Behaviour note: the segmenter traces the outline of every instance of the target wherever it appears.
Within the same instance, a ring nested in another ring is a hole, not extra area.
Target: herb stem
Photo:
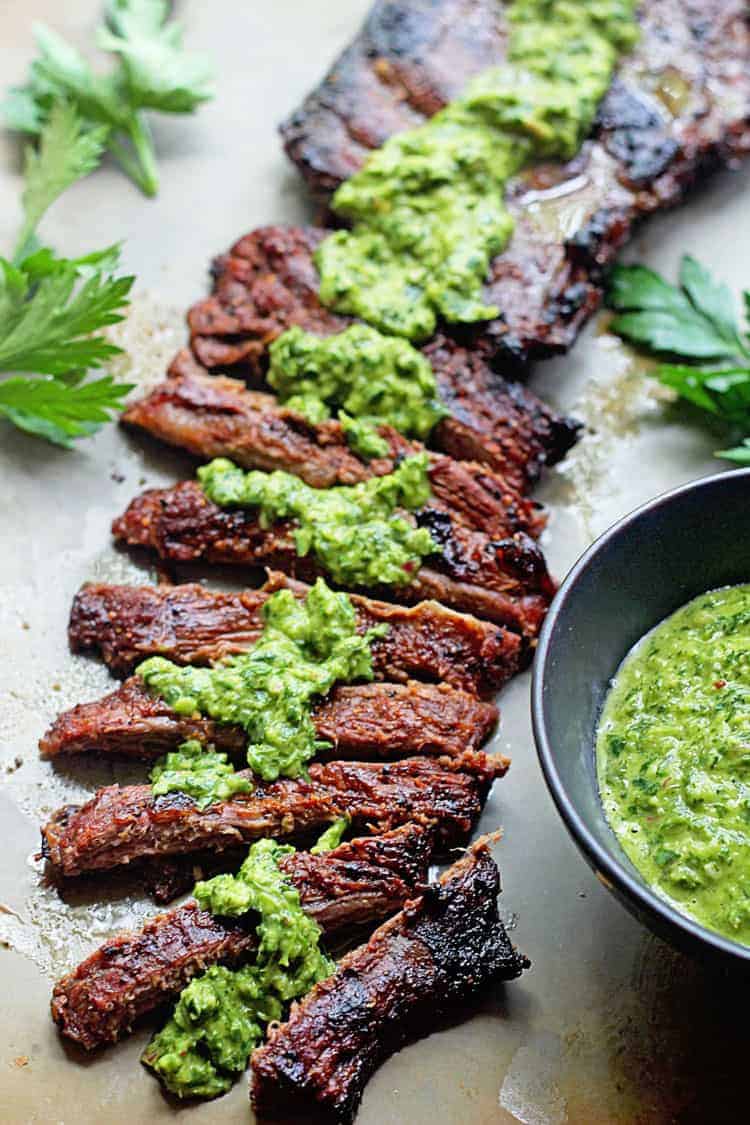
[[[157,194],[159,183],[152,138],[146,122],[138,116],[133,116],[127,128],[127,135],[132,145],[135,155],[125,143],[113,135],[109,142],[110,152],[126,173],[146,196],[152,197]]]
[[[136,112],[131,119],[128,131],[134,148],[139,160],[143,173],[141,182],[145,195],[154,196],[158,193],[159,181],[154,144],[150,128],[146,120],[142,114]]]

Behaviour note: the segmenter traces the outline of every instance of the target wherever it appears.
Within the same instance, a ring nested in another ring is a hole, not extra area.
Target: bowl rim
[[[708,945],[716,951],[744,963],[750,962],[750,947],[709,929],[683,913],[634,876],[615,855],[599,843],[580,815],[561,778],[545,718],[544,693],[547,666],[553,647],[553,637],[562,609],[574,593],[581,576],[603,549],[645,516],[669,505],[688,493],[719,487],[740,477],[750,481],[750,467],[711,474],[659,494],[624,515],[596,538],[571,567],[552,602],[540,634],[533,666],[531,690],[531,719],[537,753],[548,790],[569,833],[594,867],[597,876],[609,888],[616,888],[627,897],[642,905],[668,928],[675,927],[684,934],[690,944]]]

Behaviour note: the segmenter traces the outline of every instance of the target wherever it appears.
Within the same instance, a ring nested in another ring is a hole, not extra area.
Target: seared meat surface
[[[326,755],[334,757],[391,759],[420,753],[460,760],[465,753],[479,749],[494,729],[499,714],[495,705],[447,685],[408,682],[404,684],[380,683],[337,687],[314,707],[312,717],[318,736],[332,744]],[[177,747],[183,741],[194,738],[240,758],[247,742],[242,728],[219,724],[210,719],[177,714],[163,699],[152,696],[138,677],[131,677],[115,691],[96,701],[80,704],[60,715],[39,742],[45,757],[84,752],[115,753],[137,758],[151,759]]]
[[[186,854],[204,850],[221,851],[249,843],[263,836],[287,838],[322,830],[329,822],[348,814],[356,828],[384,832],[409,822],[435,826],[441,845],[448,847],[464,841],[476,823],[491,781],[506,771],[507,760],[467,753],[459,763],[449,763],[421,757],[383,765],[357,762],[312,763],[308,779],[285,779],[257,785],[252,793],[239,795],[201,810],[187,794],[176,792],[155,798],[150,785],[111,786],[100,789],[85,805],[61,807],[42,829],[42,852],[57,874],[68,878],[86,871],[109,869],[150,857]]]
[[[315,986],[292,1010],[288,1021],[270,1029],[268,1042],[253,1052],[251,1100],[259,1118],[317,1120],[346,1123],[353,1121],[367,1081],[380,1064],[409,1040],[432,1031],[442,1016],[477,994],[494,981],[515,979],[529,963],[514,949],[498,916],[499,873],[485,840],[480,840],[445,874],[376,931],[368,943],[344,957],[333,976]]]
[[[253,918],[218,918],[200,909],[194,900],[152,919],[138,933],[126,933],[109,940],[54,986],[51,1008],[52,1016],[62,1035],[89,1051],[116,1041],[129,1032],[135,1020],[176,996],[196,974],[217,963],[233,965],[249,958],[257,946]],[[357,838],[319,856],[300,851],[280,859],[279,866],[298,891],[303,909],[319,924],[328,938],[347,928],[378,920],[397,910],[426,878],[431,849],[430,833],[415,825],[406,825],[382,836]]]
[[[272,310],[263,310],[260,327],[254,322],[267,295],[267,276],[258,262],[256,274],[240,256],[249,252],[254,262],[270,243],[304,258],[311,280],[310,302],[316,298],[317,276],[304,235],[312,248],[320,232],[264,227],[241,240],[216,266],[214,295],[194,306],[189,315],[191,326],[200,321],[207,335],[193,331],[192,346],[207,366],[203,367],[187,349],[179,352],[168,369],[168,379],[143,400],[131,404],[122,420],[204,459],[224,454],[247,467],[289,469],[315,487],[350,483],[391,470],[394,458],[417,447],[385,425],[380,434],[391,444],[391,458],[376,458],[366,466],[350,449],[337,420],[314,425],[279,403],[274,397],[222,376],[206,377],[210,366],[236,367],[240,374],[260,374],[267,359],[267,345],[286,328],[288,320],[308,328],[307,306],[297,307],[294,293],[276,279]],[[479,461],[499,475],[505,488],[523,494],[545,466],[557,462],[577,440],[579,424],[556,413],[519,383],[506,382],[477,354],[446,338],[438,338],[423,350],[436,375],[440,396],[451,415],[437,424],[428,444],[460,460]],[[275,328],[268,327],[271,314],[277,319]],[[238,271],[244,278],[242,285],[234,279]],[[321,309],[314,326],[327,314]],[[221,308],[221,317],[209,311]]]
[[[611,262],[642,216],[679,202],[688,188],[713,167],[739,159],[750,151],[750,30],[747,0],[651,0],[640,8],[641,37],[633,52],[624,58],[617,77],[601,107],[594,137],[568,165],[537,165],[510,185],[508,196],[517,227],[508,248],[493,263],[484,299],[502,309],[502,317],[470,334],[479,348],[498,361],[524,362],[569,348],[581,327],[600,303],[602,268]],[[328,193],[360,167],[368,152],[395,132],[414,127],[455,97],[475,74],[503,60],[506,37],[501,6],[493,0],[377,0],[360,33],[337,60],[321,84],[281,126],[286,150],[313,188]]]
[[[174,445],[185,448],[205,461],[217,456],[226,456],[247,469],[288,471],[315,488],[354,484],[369,477],[393,472],[400,458],[422,448],[406,440],[390,427],[380,427],[380,433],[390,444],[392,455],[366,463],[352,453],[338,420],[315,425],[279,405],[271,396],[252,392],[237,380],[211,376],[183,351],[172,365],[170,378],[128,408],[122,420]],[[500,537],[522,531],[537,537],[546,522],[538,506],[486,466],[434,453],[431,458],[429,477],[435,504],[473,528],[480,528]]]
[[[74,598],[69,625],[69,640],[72,651],[97,651],[116,675],[127,675],[141,659],[159,654],[181,664],[208,664],[248,649],[258,638],[263,626],[261,608],[272,593],[287,587],[300,599],[305,597],[310,587],[272,571],[263,587],[235,593],[211,591],[196,583],[139,587],[88,583]],[[468,615],[456,613],[434,602],[422,602],[409,608],[352,595],[360,633],[382,623],[388,626],[387,634],[372,641],[373,665],[377,678],[399,681],[411,677],[432,682],[437,680],[480,695],[494,692],[519,669],[523,655],[519,635]]]
[[[453,520],[448,513],[430,506],[417,513],[418,523],[429,528],[440,549],[406,586],[387,588],[386,597],[408,605],[430,598],[458,611],[472,613],[531,637],[535,637],[555,589],[539,546],[523,533],[500,541]],[[281,521],[264,528],[255,511],[222,509],[209,501],[196,481],[187,480],[171,488],[148,490],[133,500],[123,515],[114,521],[112,531],[117,540],[131,546],[151,548],[165,561],[276,567],[307,582],[319,574],[313,558],[297,556],[290,523]]]

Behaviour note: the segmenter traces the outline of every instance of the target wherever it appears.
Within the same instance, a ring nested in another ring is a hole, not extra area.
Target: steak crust
[[[109,869],[151,857],[224,850],[247,844],[260,837],[289,838],[317,831],[341,816],[348,815],[356,828],[384,833],[408,822],[434,826],[441,845],[447,848],[465,840],[476,823],[491,781],[506,771],[507,762],[484,754],[467,752],[458,763],[424,758],[407,759],[386,765],[356,762],[313,763],[309,769],[309,779],[281,779],[201,810],[187,794],[177,792],[155,797],[150,785],[112,786],[102,788],[83,806],[62,806],[42,829],[42,853],[57,874],[67,878],[88,871]]]
[[[430,598],[458,611],[472,613],[533,638],[537,634],[555,589],[539,545],[522,533],[499,541],[454,521],[448,513],[431,506],[416,514],[419,524],[428,527],[440,550],[407,586],[388,588],[386,596],[400,603],[411,604]],[[133,500],[123,515],[112,523],[114,538],[128,545],[150,548],[166,561],[276,567],[305,582],[319,576],[314,558],[297,556],[290,522],[280,521],[265,529],[254,511],[223,509],[209,501],[196,481],[187,480],[171,488],[148,490]]]
[[[251,956],[258,943],[251,920],[214,917],[192,901],[148,921],[140,932],[123,934],[107,941],[54,986],[50,1014],[63,1036],[89,1051],[117,1041],[130,1031],[136,1019],[176,996],[194,976],[214,964],[236,965]],[[406,825],[384,835],[355,839],[317,857],[303,851],[282,857],[278,865],[299,892],[302,908],[331,938],[342,930],[380,919],[397,910],[426,878],[431,849],[430,833],[417,825]]]
[[[319,1120],[349,1123],[354,1119],[367,1081],[382,1062],[411,1039],[431,1032],[440,1018],[482,992],[491,982],[517,978],[530,962],[513,948],[498,915],[499,873],[484,838],[440,878],[375,932],[370,941],[343,958],[333,976],[318,984],[292,1008],[288,1021],[271,1028],[267,1043],[252,1053],[251,1105],[259,1118]]]
[[[88,583],[77,593],[72,606],[68,633],[72,651],[98,651],[113,673],[126,676],[142,658],[159,654],[180,664],[204,665],[244,651],[257,641],[263,626],[261,609],[271,594],[287,587],[299,598],[305,597],[310,588],[277,572],[270,572],[263,587],[235,593],[215,592],[195,583],[139,587]],[[493,693],[518,671],[523,657],[519,635],[430,601],[406,608],[352,594],[360,634],[377,625],[387,624],[387,634],[372,641],[373,665],[376,677],[399,682],[409,677],[447,684],[480,695]]]
[[[492,733],[499,715],[495,705],[443,684],[406,684],[378,683],[336,688],[315,707],[312,716],[317,735],[332,745],[322,757],[391,759],[418,754],[427,754],[461,760],[467,751],[478,750]],[[40,741],[40,750],[45,757],[84,752],[115,753],[148,760],[175,748],[184,741],[193,737],[239,758],[248,741],[241,727],[224,725],[199,716],[181,716],[162,699],[151,695],[139,677],[132,677],[113,692],[96,701],[77,705],[58,717]]]
[[[206,460],[216,456],[226,456],[247,469],[290,471],[314,488],[352,484],[392,472],[402,457],[423,448],[417,443],[409,442],[389,426],[380,427],[380,434],[390,443],[390,455],[368,463],[353,455],[338,420],[312,425],[301,416],[279,405],[272,396],[250,391],[240,381],[207,374],[186,352],[180,353],[170,369],[170,377],[145,398],[134,403],[123,415],[123,421]],[[435,504],[473,528],[480,528],[499,537],[521,531],[538,537],[546,522],[539,505],[525,497],[485,465],[459,460],[435,452],[430,459],[429,477]]]
[[[315,425],[278,403],[275,396],[246,388],[243,382],[215,375],[212,379],[190,351],[182,349],[170,365],[167,380],[125,411],[122,421],[204,459],[225,455],[248,468],[285,469],[302,477],[313,487],[348,484],[392,470],[395,459],[420,447],[387,426],[380,427],[381,436],[390,444],[390,456],[364,463],[352,451],[337,420]],[[529,524],[541,518],[532,505],[520,497],[539,476],[544,465],[559,460],[576,440],[580,426],[570,419],[558,415],[518,383],[508,383],[490,370],[480,357],[448,340],[435,340],[424,352],[435,370],[442,400],[452,413],[436,425],[429,444],[460,461],[479,461],[500,478],[483,486],[499,494],[510,493],[506,506],[515,506]],[[267,357],[266,346],[284,327],[278,292],[272,309],[278,321],[273,335],[264,321],[262,341],[236,323],[230,337],[220,335],[216,326],[211,337],[193,335],[193,346],[200,355],[210,348],[212,365],[232,366],[241,339],[251,350],[261,344],[257,357],[258,372]],[[257,311],[259,281],[251,276],[237,298],[247,312]],[[269,227],[243,239],[235,249],[240,253],[244,245],[264,245],[273,229],[282,240],[290,233]],[[228,300],[222,272],[218,272],[213,302]],[[239,373],[247,374],[256,369],[249,356],[239,360]],[[292,314],[302,326],[307,327],[306,313],[298,309]],[[463,473],[478,477],[476,466],[466,466]],[[294,305],[294,293],[286,293],[286,306]],[[226,260],[225,273],[231,269],[233,250]],[[232,305],[233,318],[240,320],[240,309]],[[307,263],[317,283],[312,260]]]
[[[493,361],[521,363],[568,349],[602,298],[602,274],[643,216],[680,202],[688,190],[712,168],[745,157],[750,149],[750,31],[747,0],[651,0],[640,9],[641,37],[634,50],[623,59],[617,77],[602,104],[593,137],[574,160],[564,165],[537,165],[510,183],[507,195],[517,226],[509,246],[493,263],[483,300],[502,309],[502,317],[467,334]],[[501,8],[492,0],[377,0],[358,36],[333,65],[321,84],[281,126],[285,149],[314,190],[328,193],[360,167],[368,152],[394,133],[421,123],[458,94],[475,74],[504,60],[506,37]]]

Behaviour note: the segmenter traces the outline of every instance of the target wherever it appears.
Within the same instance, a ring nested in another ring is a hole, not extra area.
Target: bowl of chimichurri
[[[603,881],[648,927],[687,951],[750,964],[750,469],[705,478],[659,497],[619,521],[586,551],[562,584],[543,629],[536,660],[532,696],[534,732],[544,776],[569,832]]]

